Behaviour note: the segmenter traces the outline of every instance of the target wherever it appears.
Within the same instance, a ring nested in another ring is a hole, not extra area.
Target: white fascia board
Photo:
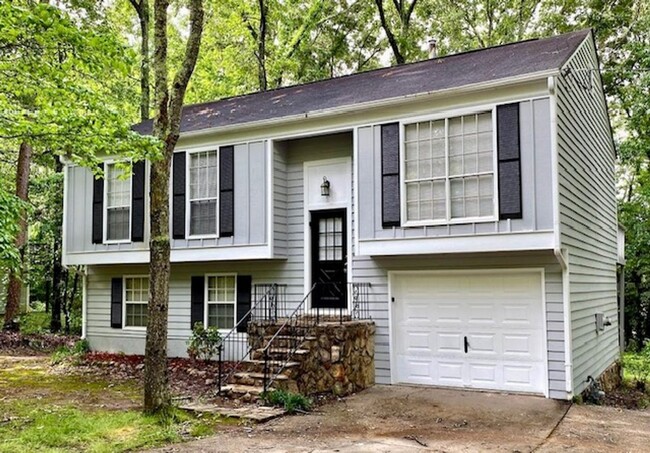
[[[472,253],[522,251],[545,250],[552,250],[554,245],[554,236],[553,231],[539,231],[535,232],[517,233],[486,234],[424,238],[397,238],[373,240],[359,240],[359,254],[367,256],[395,256],[435,254]]]
[[[447,96],[458,95],[483,90],[489,90],[506,86],[544,80],[548,77],[559,74],[558,69],[553,69],[517,76],[441,90],[437,90],[366,102],[325,109],[315,110],[294,115],[217,127],[207,128],[196,131],[185,132],[181,134],[181,139],[197,137],[217,133],[229,133],[241,130],[272,126],[277,126],[297,121],[303,121],[309,118],[322,118],[360,111],[367,109],[395,106],[438,96]]]
[[[269,252],[269,248],[267,244],[260,245],[215,247],[177,249],[171,251],[170,261],[173,263],[190,262],[223,261],[269,259],[276,259]],[[64,256],[65,265],[98,265],[121,264],[145,264],[149,262],[150,254],[148,250],[122,251],[111,251],[76,253],[70,253]]]

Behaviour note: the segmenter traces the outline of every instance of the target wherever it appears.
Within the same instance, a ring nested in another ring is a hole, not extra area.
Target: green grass
[[[311,399],[301,394],[289,392],[281,389],[277,389],[272,391],[264,392],[261,396],[265,403],[269,405],[282,407],[290,414],[299,411],[308,411],[312,408],[313,402]]]
[[[119,452],[159,446],[192,438],[211,435],[226,421],[215,417],[195,417],[176,410],[162,422],[159,418],[144,415],[141,411],[142,392],[138,385],[132,381],[110,382],[102,379],[64,374],[53,374],[48,367],[50,361],[46,358],[16,362],[0,356],[0,442],[0,452]]]

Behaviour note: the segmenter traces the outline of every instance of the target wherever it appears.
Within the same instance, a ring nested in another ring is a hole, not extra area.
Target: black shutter
[[[498,155],[499,219],[522,219],[522,203],[520,157],[519,109],[518,103],[497,106],[497,133]]]
[[[93,182],[92,220],[92,243],[98,244],[103,242],[103,220],[104,198],[104,180],[103,176],[96,176]],[[104,167],[102,163],[99,169],[103,171]]]
[[[381,126],[382,186],[382,225],[384,228],[400,226],[400,190],[399,169],[400,165],[399,158],[399,123],[389,123]]]
[[[122,320],[123,284],[123,280],[120,276],[112,279],[111,284],[111,328],[122,328]]]
[[[172,224],[172,235],[173,239],[185,239],[185,225],[186,221],[185,212],[185,198],[186,176],[186,152],[179,152],[173,154],[173,164],[172,201],[172,213],[173,217]]]
[[[251,302],[252,282],[252,277],[248,275],[237,275],[237,313],[236,322],[239,323],[242,319],[246,318],[246,320],[237,326],[237,332],[247,332],[248,320],[250,317]]]
[[[205,286],[205,276],[193,276],[191,279],[191,327],[193,328],[197,322],[204,323]]]
[[[234,146],[225,146],[220,148],[219,153],[219,171],[220,185],[219,189],[220,193],[219,210],[219,236],[224,237],[233,236],[234,232]]]
[[[140,242],[144,241],[145,207],[145,161],[139,161],[134,163],[133,162],[132,183],[132,211],[131,240],[134,242]]]

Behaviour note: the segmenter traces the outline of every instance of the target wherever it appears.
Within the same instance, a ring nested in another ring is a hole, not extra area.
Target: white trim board
[[[554,231],[535,231],[537,232],[497,233],[455,236],[431,237],[399,238],[364,240],[359,240],[359,255],[376,256],[437,254],[450,253],[470,253],[519,251],[538,250],[553,250]]]

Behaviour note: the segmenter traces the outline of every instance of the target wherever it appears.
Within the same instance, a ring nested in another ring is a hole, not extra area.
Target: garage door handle
[[[467,336],[465,336],[464,339],[464,352],[467,353],[468,353],[469,345]]]

